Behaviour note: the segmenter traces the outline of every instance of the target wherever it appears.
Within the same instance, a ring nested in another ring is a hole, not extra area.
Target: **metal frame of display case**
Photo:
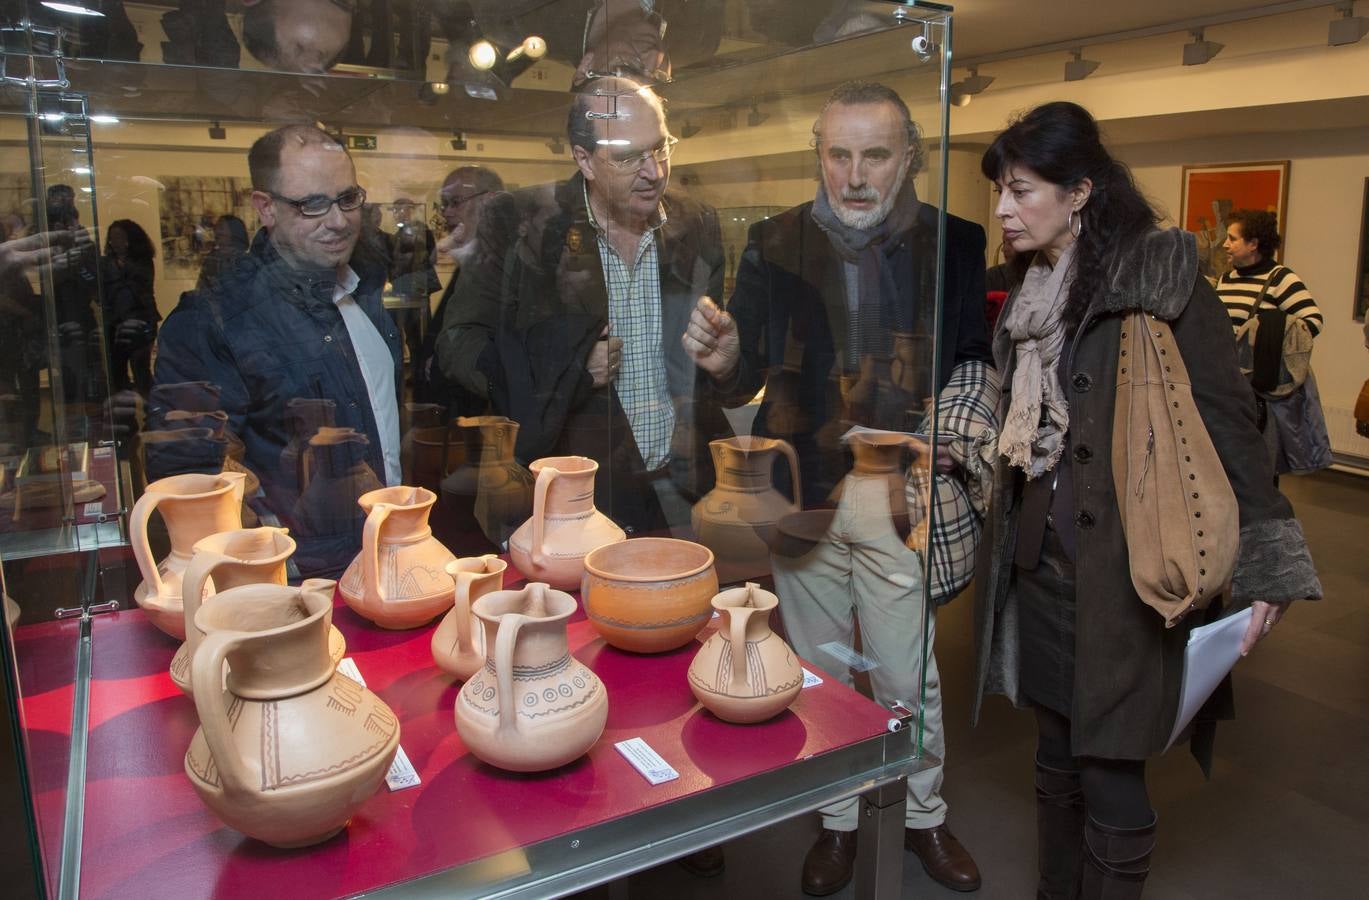
[[[471,880],[470,871],[484,861],[378,890],[377,897],[541,897],[602,884],[850,797],[861,797],[861,850],[856,863],[855,890],[860,897],[895,897],[900,892],[903,854],[902,834],[906,777],[937,762],[922,751],[920,718],[916,735],[908,735],[913,714],[892,715],[889,732],[841,749],[523,848],[528,874],[495,886]],[[74,517],[57,529],[20,535],[2,545],[4,561],[61,553],[88,553],[79,601],[66,612],[81,619],[72,651],[72,733],[56,896],[75,897],[79,892],[93,639],[92,614],[119,607],[117,602],[96,607],[101,549],[126,546],[124,503],[116,511],[93,522],[76,524]],[[886,5],[900,22],[936,31],[941,43],[939,128],[942,139],[949,133],[948,91],[951,61],[952,7],[920,0],[892,0]],[[14,75],[23,55],[5,50],[6,75],[33,95],[44,88],[67,89],[67,74],[141,66],[69,59],[30,47],[27,75]],[[17,708],[21,702],[11,633],[4,635],[4,685],[18,757],[18,775],[24,796],[32,803]],[[339,81],[343,92],[366,94],[388,79]],[[935,329],[940,329],[944,256],[937,259]],[[47,888],[35,834],[30,834],[40,893]],[[249,73],[263,85],[295,80],[292,75]],[[939,162],[939,197],[946,195],[946,153]],[[177,67],[145,67],[157,78],[174,76]],[[938,219],[938,244],[945,246],[945,220],[943,208]],[[36,73],[49,71],[55,62],[57,79],[46,85]],[[31,127],[30,150],[39,160],[36,129]],[[127,497],[127,478],[121,472],[116,490]],[[543,92],[523,92],[545,106]],[[938,365],[942,349],[937,341],[932,366]]]

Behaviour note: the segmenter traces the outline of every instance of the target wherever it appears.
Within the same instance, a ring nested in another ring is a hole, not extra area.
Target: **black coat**
[[[1075,686],[1071,713],[1073,753],[1113,759],[1143,759],[1165,747],[1177,712],[1184,649],[1190,629],[1221,614],[1225,601],[1216,599],[1203,618],[1192,616],[1167,630],[1160,615],[1142,602],[1131,582],[1126,542],[1113,485],[1111,444],[1121,326],[1125,315],[1138,308],[1168,321],[1190,377],[1194,399],[1238,500],[1241,532],[1238,565],[1226,606],[1319,597],[1321,593],[1302,534],[1288,501],[1277,491],[1256,425],[1254,394],[1237,368],[1227,314],[1209,284],[1198,275],[1193,235],[1177,230],[1152,232],[1118,262],[1081,322],[1069,358],[1063,360],[1070,420],[1062,465],[1069,465],[1073,484],[1073,523],[1056,523],[1076,530]],[[1000,457],[976,586],[977,691],[973,715],[977,719],[984,693],[1001,693],[1020,705],[1016,594],[1013,564],[1019,511],[1018,471]],[[993,339],[1003,378],[1000,421],[1011,403],[1012,343],[1000,326]],[[1207,711],[1219,717],[1230,714],[1229,694]]]
[[[482,214],[476,257],[462,272],[441,323],[436,356],[443,375],[477,397],[488,397],[492,410],[520,423],[515,454],[524,465],[549,455],[585,455],[600,464],[595,482],[596,506],[624,527],[640,532],[666,527],[655,493],[643,484],[644,464],[614,387],[595,388],[585,364],[590,351],[610,318],[596,230],[588,218],[581,174],[566,182],[495,196]],[[721,297],[724,261],[716,212],[679,193],[668,190],[663,201],[667,221],[659,228],[657,245],[661,300],[661,342],[676,419],[669,464],[669,475],[686,498],[699,497],[713,486],[707,442],[730,431],[718,406],[698,401],[709,396],[706,378],[684,351],[680,340],[700,296]]]
[[[921,203],[913,227],[897,237],[898,243],[887,255],[899,293],[896,309],[882,312],[896,330],[922,333],[910,367],[916,387],[911,391],[891,384],[889,360],[873,361],[877,385],[860,411],[843,402],[841,381],[848,331],[843,261],[812,217],[812,201],[752,226],[738,272],[736,288],[727,306],[738,327],[743,354],[735,380],[721,391],[728,406],[748,401],[764,383],[766,390],[753,433],[785,439],[798,451],[805,506],[823,503],[851,466],[839,437],[853,424],[907,432],[919,428],[926,401],[945,385],[955,364],[990,358],[984,308],[985,234],[978,225],[947,214],[939,368],[933,370],[932,324],[935,301],[937,209]]]

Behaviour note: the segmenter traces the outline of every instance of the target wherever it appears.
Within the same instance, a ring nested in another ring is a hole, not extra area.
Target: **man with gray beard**
[[[807,512],[783,522],[771,562],[785,628],[795,651],[852,685],[852,671],[867,671],[876,701],[917,705],[925,678],[923,747],[936,764],[908,778],[905,842],[936,881],[953,890],[974,891],[981,883],[975,861],[945,826],[946,806],[940,795],[944,746],[938,673],[931,651],[936,609],[923,603],[925,584],[935,605],[954,597],[937,568],[948,542],[973,555],[976,525],[949,536],[935,529],[928,567],[924,567],[925,533],[912,531],[918,492],[905,487],[904,461],[876,473],[854,466],[848,442],[854,426],[904,433],[926,430],[931,396],[969,398],[971,427],[937,413],[940,432],[958,441],[937,453],[937,478],[968,480],[960,466],[981,467],[963,452],[992,420],[993,403],[983,404],[994,381],[984,312],[985,234],[978,225],[946,215],[942,316],[936,324],[937,210],[919,201],[912,183],[925,157],[919,131],[901,97],[881,84],[851,82],[834,91],[812,127],[820,177],[815,200],[753,226],[726,312],[701,300],[684,338],[685,348],[710,377],[721,404],[732,408],[749,402],[765,386],[753,433],[785,440],[797,450],[801,483],[791,487]],[[850,880],[856,848],[857,800],[822,809],[823,831],[804,861],[802,887],[817,897],[837,892]],[[912,449],[910,483],[928,483],[928,446],[908,437]],[[934,345],[940,340],[940,366],[934,366]]]

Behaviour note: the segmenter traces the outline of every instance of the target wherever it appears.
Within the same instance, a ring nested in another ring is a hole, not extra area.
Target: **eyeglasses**
[[[460,197],[444,195],[439,195],[439,206],[441,210],[459,208],[466,203],[479,197],[486,195],[490,191],[481,191]]]
[[[678,142],[677,138],[669,137],[662,145],[654,149],[632,154],[624,158],[609,158],[605,161],[611,166],[623,172],[634,172],[647,165],[649,160],[653,161],[658,165],[664,165],[671,157]]]
[[[294,207],[305,218],[317,218],[327,215],[335,203],[341,212],[353,211],[361,207],[365,202],[367,194],[363,188],[358,187],[347,190],[332,198],[320,195],[314,195],[301,199],[295,199],[271,192],[267,192],[272,198]]]

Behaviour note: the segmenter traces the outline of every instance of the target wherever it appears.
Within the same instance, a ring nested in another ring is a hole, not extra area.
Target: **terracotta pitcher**
[[[797,454],[793,447],[783,440],[747,436],[710,441],[709,445],[716,475],[715,487],[693,507],[691,518],[693,527],[701,543],[713,550],[720,563],[730,563],[746,568],[746,574],[760,574],[768,571],[768,553],[778,521],[801,506],[772,487],[772,470],[776,454],[783,454],[789,464],[791,489],[797,497],[801,484]]]
[[[509,547],[514,566],[530,581],[541,581],[561,590],[578,589],[584,572],[583,560],[586,554],[600,546],[625,540],[626,532],[594,507],[594,479],[599,465],[593,460],[580,455],[538,459],[529,466],[535,478],[532,515],[510,538]]]
[[[130,515],[130,543],[143,580],[134,593],[135,602],[144,609],[152,623],[167,634],[180,639],[185,637],[185,622],[181,596],[183,576],[190,562],[192,550],[197,541],[212,534],[241,527],[241,510],[245,475],[226,472],[218,475],[188,474],[172,476],[152,482],[135,504]],[[161,511],[170,539],[171,551],[161,562],[154,560],[148,540],[148,522],[154,510]]]
[[[397,751],[400,730],[397,718],[383,700],[336,670],[328,651],[334,581],[310,579],[297,588],[263,583],[234,588],[206,599],[194,621],[205,637],[191,664],[195,704],[200,724],[185,755],[185,771],[201,800],[226,824],[249,836],[281,848],[316,844],[336,834],[380,785]]]
[[[895,530],[901,539],[907,538],[910,528],[910,522],[905,487],[907,476],[903,461],[906,451],[926,447],[920,441],[908,435],[870,430],[852,432],[846,437],[853,456],[853,468],[831,494],[833,501],[839,501],[849,481],[855,479],[870,479],[883,482],[888,496],[888,512]]]
[[[803,674],[799,660],[790,647],[771,630],[769,616],[779,603],[776,595],[748,582],[744,587],[723,591],[713,598],[712,605],[721,615],[721,625],[697,653],[688,670],[689,684],[697,699],[717,717],[729,722],[746,724],[764,721],[781,713],[793,703],[802,688]]]
[[[505,416],[458,417],[455,424],[461,429],[466,448],[466,464],[454,470],[442,480],[443,495],[451,495],[458,505],[470,507],[475,520],[488,539],[498,546],[506,541],[515,529],[529,514],[532,490],[532,478],[526,469],[515,460],[514,452],[519,425]]]
[[[184,693],[191,694],[191,662],[203,636],[193,622],[203,597],[248,584],[267,583],[283,585],[287,583],[286,563],[296,546],[285,528],[260,527],[223,532],[203,538],[194,545],[191,562],[183,578],[186,640],[178,650],[170,666],[171,679]],[[330,654],[336,664],[345,654],[345,639],[335,627],[329,627]]]
[[[476,601],[472,609],[484,627],[487,663],[462,689],[456,701],[455,720],[461,740],[476,757],[496,767],[521,772],[545,771],[564,765],[584,754],[597,740],[605,727],[608,707],[606,691],[598,677],[569,653],[566,622],[577,608],[572,596],[536,582],[520,591],[496,591]]]
[[[457,558],[433,536],[427,520],[437,496],[429,489],[398,486],[369,491],[357,500],[367,517],[363,532],[362,550],[345,571],[338,587],[345,602],[359,614],[386,629],[406,629],[425,625],[453,604],[451,581],[443,569]]]
[[[431,641],[431,649],[435,664],[444,671],[463,681],[468,679],[484,665],[486,656],[483,627],[472,613],[472,604],[481,597],[502,587],[506,562],[491,554],[477,557],[462,558],[446,565],[445,571],[455,582],[454,604],[434,631]]]

